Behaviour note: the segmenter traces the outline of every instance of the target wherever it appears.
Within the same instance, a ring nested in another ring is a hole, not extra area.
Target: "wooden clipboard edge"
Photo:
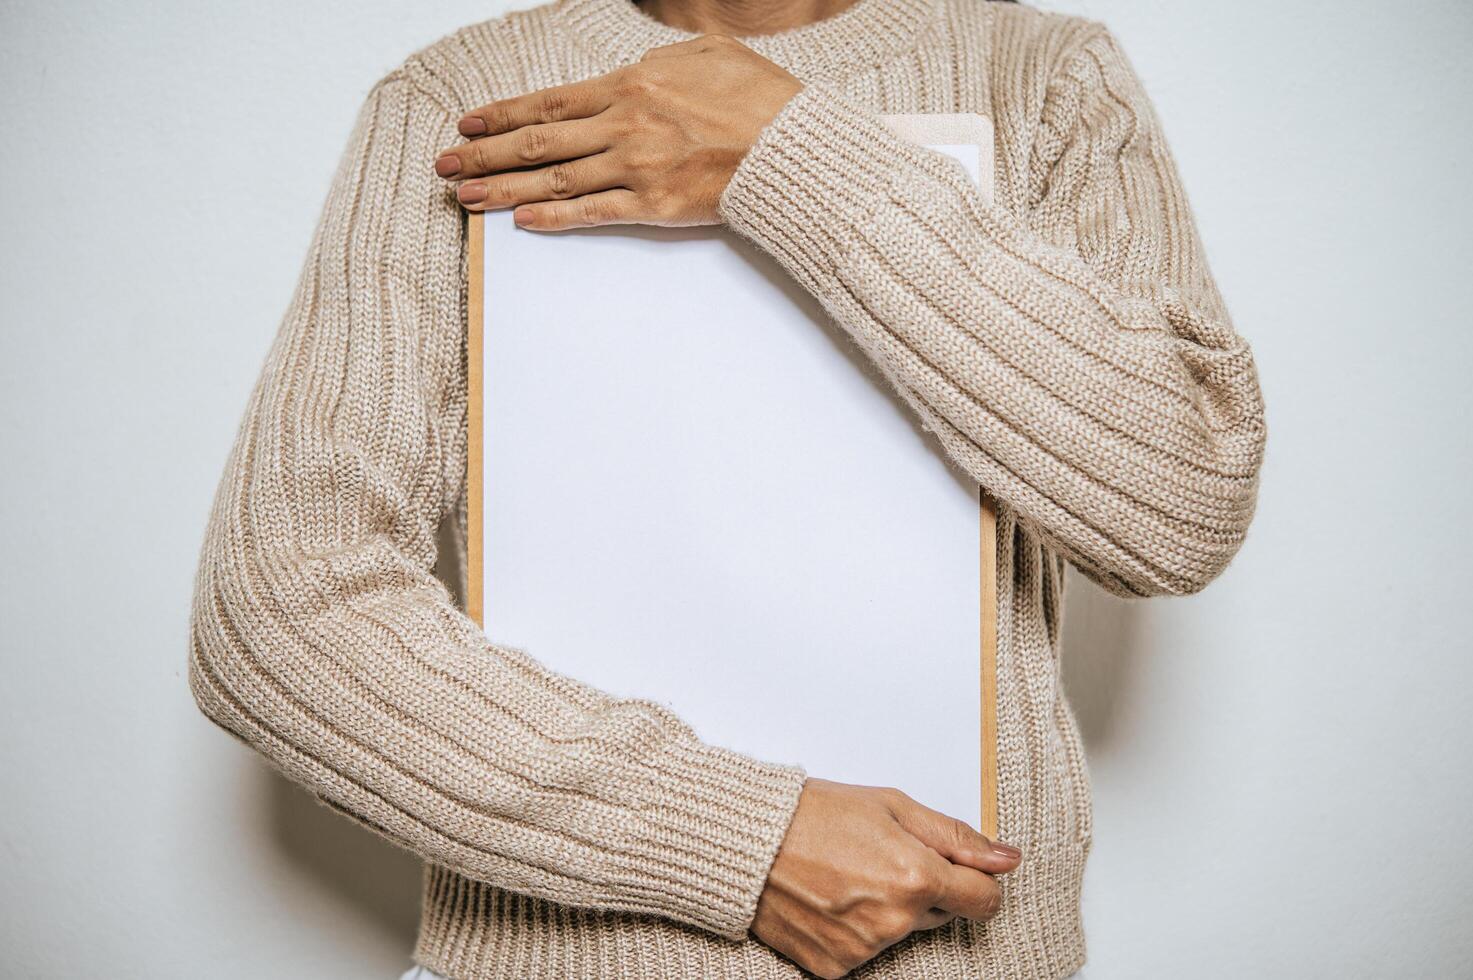
[[[484,241],[484,214],[474,211],[467,216],[467,388],[467,463],[466,486],[467,501],[466,564],[466,613],[484,629],[484,491]]]
[[[998,837],[998,688],[997,684],[998,626],[997,521],[995,500],[984,487],[979,487],[980,637],[980,709],[981,727],[980,820],[979,831],[992,840]],[[977,168],[982,196],[990,202],[995,197],[995,129],[990,118],[976,113],[909,113],[881,115],[881,119],[896,135],[917,144],[978,146]]]
[[[990,839],[996,840],[998,836],[998,796],[999,764],[997,747],[998,705],[997,670],[998,636],[996,510],[994,500],[985,488],[979,488],[980,543],[980,703],[981,725],[981,807],[979,831]]]
[[[467,218],[467,414],[467,470],[466,613],[484,629],[485,569],[483,549],[485,510],[484,463],[484,302],[485,244],[484,213],[472,212]],[[980,636],[980,712],[981,718],[980,833],[994,840],[998,835],[997,644],[997,567],[995,502],[984,488],[979,488]],[[984,193],[990,200],[994,176],[992,162],[993,126],[988,118],[970,114],[952,114],[942,120],[931,114],[885,115],[885,121],[916,142],[976,142],[979,147],[979,172]],[[931,127],[939,123],[943,132]]]

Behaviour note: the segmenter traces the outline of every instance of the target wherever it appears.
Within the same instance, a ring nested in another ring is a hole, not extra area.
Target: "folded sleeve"
[[[1254,513],[1267,428],[1250,344],[1236,332],[1208,268],[1187,199],[1155,110],[1119,44],[1103,25],[1096,25],[1062,57],[1047,79],[1016,204],[988,203],[955,161],[895,136],[873,112],[823,85],[808,85],[765,129],[721,197],[720,212],[731,227],[770,253],[825,306],[938,439],[951,461],[1008,504],[1054,548],[1105,589],[1126,597],[1192,594],[1213,580],[1239,551]]]
[[[439,149],[457,142],[453,115],[398,73],[376,86],[356,121],[296,291],[253,393],[216,497],[196,581],[188,678],[201,710],[328,804],[429,861],[511,890],[564,904],[665,916],[734,940],[743,938],[803,785],[800,766],[760,761],[704,742],[679,718],[653,700],[612,696],[487,639],[433,576],[436,529],[463,492],[466,457],[463,216],[431,165]]]

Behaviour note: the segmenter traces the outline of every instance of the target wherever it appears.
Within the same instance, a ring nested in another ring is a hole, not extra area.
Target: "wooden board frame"
[[[484,292],[484,214],[469,213],[466,225],[468,274],[467,313],[468,446],[467,471],[466,612],[484,629],[486,586],[483,548],[485,523],[484,450],[485,421],[484,352],[485,297]],[[997,523],[995,502],[985,488],[979,490],[980,632],[980,663],[981,771],[980,776],[981,814],[979,831],[992,840],[998,837],[998,769],[997,706],[998,606]]]

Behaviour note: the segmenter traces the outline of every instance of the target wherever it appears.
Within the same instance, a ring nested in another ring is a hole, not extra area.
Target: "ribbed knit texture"
[[[564,0],[467,28],[412,57],[372,89],[335,178],[301,281],[253,396],[215,504],[198,577],[188,678],[202,710],[324,801],[427,860],[418,962],[450,978],[789,978],[801,972],[747,932],[805,776],[800,760],[759,760],[701,742],[685,722],[652,700],[613,697],[488,640],[432,574],[441,520],[463,514],[466,458],[464,215],[430,165],[464,111],[494,99],[605,72],[689,34],[655,22],[624,0]],[[722,216],[813,292],[940,440],[951,461],[998,496],[1000,836],[1024,849],[1022,869],[1004,878],[1004,911],[987,925],[962,921],[908,938],[852,975],[879,978],[1056,978],[1073,972],[1085,959],[1078,899],[1091,836],[1088,782],[1078,732],[1060,688],[1058,650],[1066,560],[1119,596],[1185,595],[1205,587],[1238,551],[1253,514],[1266,425],[1252,356],[1219,298],[1156,114],[1114,37],[1094,21],[977,0],[862,0],[840,15],[795,31],[744,40],[809,83],[764,132],[721,199]],[[893,136],[875,117],[880,113],[981,112],[996,124],[997,202],[986,205],[956,163]]]

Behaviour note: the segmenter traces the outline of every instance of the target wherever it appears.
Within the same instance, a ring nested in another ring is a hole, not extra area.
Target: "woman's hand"
[[[993,843],[961,821],[926,808],[896,789],[851,785],[809,777],[760,899],[751,931],[758,939],[794,960],[800,966],[824,978],[839,978],[914,931],[935,928],[959,916],[982,921],[999,911],[1001,892],[993,876],[1014,870],[1020,864],[1021,852],[1009,845]]]
[[[441,154],[434,167],[440,176],[461,181],[457,194],[462,205],[474,211],[514,207],[516,224],[540,231],[619,223],[692,225],[720,223],[716,204],[737,167],[762,130],[803,86],[794,76],[730,37],[710,35],[650,50],[640,62],[596,78],[491,103],[463,117],[458,128],[471,141]]]

